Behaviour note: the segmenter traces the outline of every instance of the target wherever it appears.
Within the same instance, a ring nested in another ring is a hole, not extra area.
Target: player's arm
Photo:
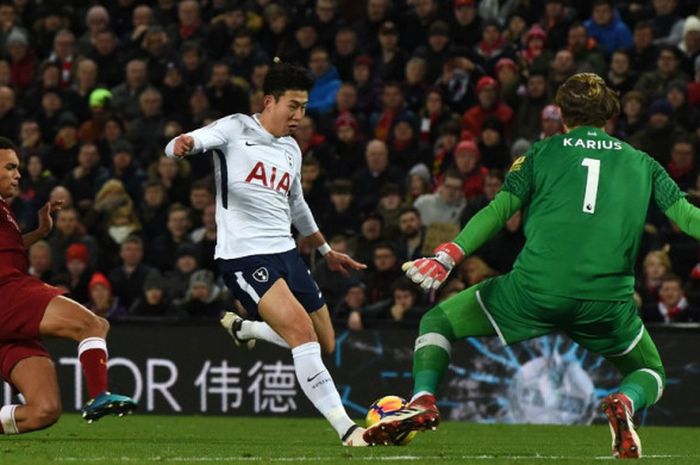
[[[334,271],[338,271],[347,276],[349,275],[346,267],[350,267],[357,270],[365,269],[366,265],[359,263],[346,254],[334,251],[326,241],[326,239],[320,231],[304,198],[299,173],[295,177],[290,190],[289,200],[292,222],[295,227],[306,239],[310,241],[313,247],[317,249],[326,260],[330,269]]]
[[[232,136],[238,132],[231,115],[216,121],[206,126],[176,137],[171,140],[166,146],[165,153],[169,158],[181,157],[202,152],[226,145]]]
[[[697,239],[700,239],[700,210],[688,202],[685,196],[676,183],[669,175],[667,171],[657,162],[652,160],[653,192],[653,199],[657,205],[669,219],[678,225],[679,229],[685,233]]]
[[[61,210],[63,204],[63,200],[55,200],[53,201],[46,202],[38,212],[39,225],[36,229],[26,234],[22,235],[23,244],[26,250],[32,245],[47,236],[51,231],[53,227],[53,220],[51,214],[52,212]]]
[[[472,218],[453,241],[438,246],[434,251],[435,255],[404,263],[402,267],[408,277],[414,282],[419,284],[426,290],[437,289],[447,278],[452,269],[466,256],[471,254],[501,230],[509,218],[528,201],[534,188],[533,175],[533,156],[537,148],[533,147],[528,153],[515,160],[508,174],[501,190],[492,201]]]
[[[452,268],[461,262],[464,257],[473,253],[502,229],[508,220],[522,205],[521,199],[510,192],[500,191],[491,202],[472,217],[455,239],[451,242],[439,245],[435,250],[435,256],[407,262],[403,264],[402,268],[413,281],[420,284],[425,290],[436,289],[444,282]]]

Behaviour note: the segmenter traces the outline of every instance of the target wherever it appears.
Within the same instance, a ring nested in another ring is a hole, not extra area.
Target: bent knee
[[[33,407],[31,414],[26,424],[26,428],[29,430],[36,430],[46,428],[56,423],[60,417],[61,413],[61,405],[59,400],[47,401]]]

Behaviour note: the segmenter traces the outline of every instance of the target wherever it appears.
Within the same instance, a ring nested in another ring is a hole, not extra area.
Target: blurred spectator
[[[684,20],[676,12],[678,4],[677,0],[652,0],[653,14],[651,20],[652,26],[654,30],[655,43],[660,44],[677,44],[681,39]]]
[[[507,104],[512,107],[517,103],[517,94],[521,85],[521,77],[519,73],[519,67],[513,59],[506,57],[497,60],[495,67],[494,74],[499,84],[501,99]]]
[[[176,203],[189,204],[190,184],[189,177],[190,167],[187,160],[169,158],[162,152],[156,163],[152,164],[148,169],[148,179],[152,181],[160,181],[166,190],[168,200],[172,203]]]
[[[603,77],[607,71],[607,66],[605,58],[601,50],[594,39],[588,36],[588,32],[585,26],[580,23],[573,23],[568,31],[567,48],[572,52],[576,68],[576,72],[593,72]]]
[[[39,240],[30,247],[28,253],[28,271],[30,275],[48,283],[52,282],[56,275],[53,267],[51,247],[47,241],[43,240]]]
[[[10,62],[11,84],[20,91],[24,91],[33,83],[35,71],[37,66],[34,51],[30,48],[29,41],[26,35],[18,29],[14,29],[5,39],[5,48]]]
[[[391,285],[392,295],[392,300],[388,308],[388,314],[383,318],[396,324],[396,327],[413,328],[417,328],[420,320],[423,315],[428,309],[419,305],[418,299],[419,297],[417,287],[411,281],[404,277],[400,277]]]
[[[352,184],[349,180],[340,178],[333,181],[330,186],[330,200],[331,206],[325,214],[320,218],[319,225],[325,236],[332,237],[339,235],[354,236],[358,229],[357,225],[359,216],[359,211],[353,201]]]
[[[214,274],[209,270],[198,270],[191,275],[188,288],[187,293],[183,301],[179,306],[179,310],[191,318],[196,318],[219,319],[222,312],[230,308],[231,303],[227,297],[226,291],[216,284],[214,280]]]
[[[42,158],[39,154],[32,154],[25,158],[25,172],[20,181],[21,196],[28,201],[32,201],[38,208],[46,202],[52,189],[59,183],[49,170],[44,168]]]
[[[19,137],[20,153],[20,160],[26,162],[30,155],[39,155],[42,159],[42,161],[48,157],[49,147],[42,139],[41,129],[37,121],[33,119],[26,119],[21,122]]]
[[[88,292],[88,285],[91,281],[91,277],[93,277],[93,270],[88,263],[88,249],[86,245],[82,243],[73,243],[65,250],[65,269],[67,272],[67,281],[70,297],[76,301],[83,304],[87,304],[90,299]]]
[[[421,141],[418,133],[417,122],[416,118],[408,114],[401,114],[395,118],[388,141],[389,156],[390,164],[399,168],[405,173],[418,163],[432,163],[432,158],[429,149],[426,144]]]
[[[479,103],[470,108],[464,114],[462,118],[462,124],[463,128],[470,133],[472,137],[478,137],[481,133],[482,126],[485,119],[490,116],[494,116],[503,123],[506,133],[509,133],[509,129],[513,118],[513,112],[512,108],[500,100],[498,82],[493,78],[489,76],[480,78],[477,84],[477,92]]]
[[[212,197],[210,203],[200,210],[193,207],[193,211],[197,214],[201,214],[201,220],[202,226],[192,231],[190,237],[193,243],[196,244],[200,252],[198,259],[201,268],[209,269],[218,277],[218,268],[215,261],[216,231],[216,219],[215,215],[216,209],[216,205]]]
[[[510,165],[510,154],[506,142],[503,124],[497,118],[489,117],[483,123],[481,136],[478,146],[478,150],[483,168],[490,169],[506,170]]]
[[[647,127],[638,132],[631,137],[631,144],[647,153],[664,166],[668,163],[670,156],[670,149],[673,140],[684,135],[683,130],[676,126],[673,122],[673,110],[671,105],[666,99],[660,99],[651,103],[648,110],[649,120]]]
[[[654,43],[654,33],[652,24],[648,21],[639,21],[634,25],[633,40],[633,45],[630,49],[631,61],[631,68],[637,72],[650,71],[654,69],[656,64],[656,59],[659,51],[657,46]]]
[[[466,140],[459,143],[455,150],[453,171],[463,179],[462,198],[468,200],[481,194],[483,190],[484,177],[488,171],[481,163],[481,154],[478,146],[472,141]],[[446,179],[447,173],[444,176],[439,178],[437,184],[439,189]],[[426,222],[428,225],[434,221]]]
[[[538,24],[533,24],[531,28],[526,33],[524,39],[524,46],[517,54],[520,62],[523,64],[524,68],[530,71],[541,71],[547,66],[548,62],[552,57],[552,51],[545,49],[547,34],[543,28]]]
[[[109,280],[112,285],[114,294],[119,297],[121,302],[125,307],[129,308],[132,304],[141,294],[141,290],[145,280],[148,275],[155,270],[142,262],[144,255],[144,244],[142,239],[136,235],[129,235],[120,245],[120,249],[119,256],[121,260],[121,265],[111,270],[108,275]]]
[[[176,59],[176,54],[172,49],[167,34],[161,26],[150,26],[146,31],[138,49],[135,54],[146,61],[147,75],[148,81],[153,84],[160,84],[163,80],[169,64]]]
[[[143,195],[139,208],[139,220],[143,228],[143,233],[146,240],[146,251],[150,250],[150,244],[152,239],[160,236],[166,233],[166,226],[168,215],[168,207],[167,190],[161,181],[148,181],[144,184]]]
[[[92,205],[93,199],[98,188],[101,184],[109,178],[109,173],[107,169],[100,165],[100,156],[96,145],[91,143],[85,143],[80,146],[77,164],[63,179],[62,183],[71,193],[78,208],[83,213],[89,210]]]
[[[564,124],[562,119],[561,110],[558,106],[553,104],[551,105],[547,105],[542,111],[540,121],[541,119],[541,126],[542,130],[539,139],[544,139],[564,132]]]
[[[641,92],[648,101],[663,97],[668,86],[672,81],[679,80],[685,83],[688,83],[688,78],[683,72],[681,66],[682,55],[676,46],[667,45],[660,47],[658,55],[656,59],[656,68],[642,74],[639,80],[635,85],[635,89]]]
[[[228,53],[224,55],[223,60],[229,65],[233,75],[238,78],[248,79],[256,63],[267,62],[269,59],[264,52],[258,48],[253,33],[249,29],[243,28],[236,32]]]
[[[367,303],[372,304],[390,298],[391,298],[391,286],[394,281],[402,275],[400,267],[393,244],[386,242],[382,242],[375,245],[373,252],[373,270],[368,272],[363,280],[367,286]]]
[[[415,207],[402,207],[399,213],[398,221],[399,233],[397,241],[397,260],[401,263],[423,257],[423,245],[425,238],[426,230],[422,223],[420,213]]]
[[[198,248],[193,243],[181,243],[176,249],[173,268],[169,271],[165,271],[164,275],[168,282],[170,294],[169,298],[172,299],[174,304],[180,304],[185,297],[189,287],[190,279],[193,273],[198,270],[198,264],[197,260],[200,254]]]
[[[205,177],[192,183],[189,194],[188,202],[190,207],[191,207],[194,218],[191,218],[193,228],[200,228],[203,224],[202,216],[205,208],[215,202],[215,195],[213,181],[212,177]]]
[[[377,81],[373,75],[374,60],[370,57],[365,55],[360,55],[355,60],[353,64],[353,75],[352,82],[357,90],[358,100],[357,109],[364,114],[369,115],[377,108],[376,99],[379,94]]]
[[[225,62],[217,62],[212,65],[211,72],[211,76],[206,91],[211,107],[220,114],[249,113],[249,101],[245,90],[233,82],[231,78],[229,67]]]
[[[364,163],[364,145],[361,139],[361,135],[357,120],[350,112],[343,112],[335,119],[334,126],[334,133],[331,137],[328,155],[319,159],[322,167],[330,181],[343,177],[347,177],[361,169]]]
[[[177,5],[177,24],[171,24],[167,29],[168,33],[172,40],[175,48],[179,48],[182,43],[186,41],[191,41],[204,42],[207,34],[207,28],[202,20],[199,1],[195,0],[182,0]]]
[[[453,43],[458,44],[462,44],[467,47],[473,47],[481,40],[482,21],[481,17],[477,14],[477,0],[455,0],[450,20],[451,38]]]
[[[670,82],[666,91],[666,98],[673,109],[673,120],[687,132],[691,133],[697,130],[700,125],[700,110],[690,105],[688,101],[687,87],[687,83],[679,80]]]
[[[76,164],[79,147],[79,141],[77,136],[78,126],[78,119],[70,112],[63,112],[58,117],[56,123],[57,130],[53,142],[53,147],[50,152],[48,157],[45,161],[46,166],[54,175],[58,179],[62,179],[70,170]]]
[[[547,34],[547,40],[546,45],[549,50],[555,52],[564,48],[567,44],[567,38],[569,29],[574,15],[574,11],[566,7],[566,0],[545,0],[545,7],[543,16],[540,20],[540,24],[544,29]]]
[[[322,47],[315,47],[310,53],[308,65],[315,83],[309,93],[309,101],[307,106],[307,110],[311,115],[320,116],[330,112],[335,104],[336,95],[341,84],[337,70],[331,64],[328,50]]]
[[[531,71],[527,79],[525,89],[525,95],[522,96],[515,112],[514,119],[512,136],[514,140],[524,138],[529,141],[533,141],[537,139],[540,129],[539,120],[542,110],[550,100],[547,94],[547,77],[543,71]]]
[[[48,236],[47,241],[50,245],[52,250],[52,259],[53,267],[57,270],[63,269],[65,264],[65,255],[67,250],[70,245],[79,243],[86,246],[88,254],[90,267],[94,269],[98,266],[98,256],[100,249],[100,245],[91,235],[87,234],[84,227],[80,222],[79,216],[77,210],[72,207],[64,207],[56,213],[53,230]]]
[[[328,159],[330,148],[326,142],[326,137],[316,130],[316,125],[313,118],[308,115],[304,115],[299,122],[296,130],[294,136],[301,150],[303,159],[312,157],[320,161]]]
[[[168,283],[157,270],[148,274],[144,281],[139,298],[135,300],[129,310],[129,315],[141,317],[154,317],[161,318],[176,315],[168,298]]]
[[[402,184],[404,176],[400,169],[389,164],[389,157],[387,145],[383,141],[374,139],[367,144],[365,156],[366,166],[353,174],[352,178],[354,195],[358,206],[362,211],[372,211],[377,205],[379,198],[379,192],[382,186],[387,183]]]
[[[491,268],[483,259],[475,255],[473,255],[464,260],[459,267],[459,272],[462,280],[467,288],[475,285],[485,280],[486,279],[497,275],[496,271]]]
[[[422,195],[432,192],[433,188],[432,177],[429,168],[424,164],[417,164],[409,171],[406,183],[406,196],[405,200],[407,204],[413,204],[416,199]]]
[[[610,65],[606,80],[610,88],[616,91],[621,96],[632,90],[638,79],[638,74],[631,69],[631,59],[629,53],[623,50],[615,50],[612,54]]]
[[[111,90],[112,94],[111,105],[117,115],[129,120],[131,120],[139,116],[140,110],[140,95],[148,86],[146,64],[145,60],[137,59],[131,59],[126,66],[126,81],[118,85]]]
[[[360,47],[357,33],[352,27],[344,26],[339,28],[335,34],[334,43],[334,48],[332,52],[333,57],[332,61],[338,72],[340,80],[344,82],[350,81],[352,77],[352,68],[354,60],[360,53]]]
[[[172,269],[177,257],[173,257],[172,251],[177,250],[179,255],[179,245],[191,243],[188,235],[191,229],[190,210],[186,207],[179,203],[173,203],[168,210],[167,229],[166,233],[156,237],[152,242],[146,263],[155,266],[162,271],[168,270]]]
[[[557,51],[550,65],[550,71],[548,81],[549,89],[548,91],[550,95],[556,95],[556,90],[571,76],[577,71],[573,53],[567,49],[562,49]]]
[[[210,21],[210,27],[206,36],[205,47],[209,55],[212,60],[221,60],[229,47],[232,43],[237,32],[246,26],[246,10],[243,3],[235,2],[225,2],[222,11]],[[267,13],[267,7],[265,17],[268,26],[270,18]],[[270,4],[268,7],[274,6],[280,8],[275,4]],[[265,50],[270,54],[271,50]]]
[[[335,306],[332,313],[333,320],[338,324],[342,324],[347,325],[348,329],[354,331],[358,331],[364,329],[361,313],[366,301],[366,286],[361,282],[350,282],[343,290],[343,296],[342,301]]]
[[[164,133],[164,129],[166,121],[162,111],[162,95],[155,87],[149,87],[142,92],[139,96],[139,105],[140,111],[139,116],[135,118],[130,122],[126,137],[133,146],[138,148],[137,158],[146,165],[157,159],[157,154],[162,150],[161,143]]]
[[[398,185],[389,183],[384,185],[380,191],[380,200],[377,209],[378,213],[382,215],[384,227],[384,235],[388,238],[393,238],[397,236],[399,231],[399,214],[402,206],[402,196]]]
[[[479,211],[486,206],[489,202],[493,200],[500,189],[504,181],[504,175],[502,171],[496,170],[491,170],[484,176],[484,186],[482,194],[469,200],[461,215],[460,222],[460,226],[464,227],[469,220]]]
[[[351,284],[359,281],[360,275],[358,271],[350,269],[348,276],[338,273],[333,272],[328,268],[327,263],[323,257],[317,262],[313,272],[313,276],[329,307],[334,308],[343,299],[342,291]],[[329,243],[334,250],[343,253],[352,254],[348,238],[343,235],[330,236]]]
[[[77,40],[76,49],[79,54],[84,56],[90,53],[96,46],[97,38],[98,34],[107,30],[110,25],[110,16],[108,11],[104,6],[98,5],[92,5],[87,11],[85,15],[85,24],[86,28],[85,33]]]
[[[374,270],[374,263],[373,259],[375,246],[381,243],[383,239],[383,218],[378,213],[374,212],[363,216],[360,225],[360,235],[355,238],[355,243],[352,248],[355,252],[354,259],[367,265],[367,272]]]
[[[20,113],[16,108],[16,98],[15,91],[6,85],[2,85],[0,88],[0,133],[13,140],[16,140],[18,136],[21,119]]]
[[[403,93],[401,86],[398,82],[385,82],[383,86],[381,97],[381,108],[370,116],[370,126],[374,128],[373,134],[376,139],[386,142],[389,138],[395,119],[404,111],[404,100]]]
[[[329,202],[329,195],[326,186],[325,176],[322,172],[320,163],[316,157],[312,155],[308,155],[302,162],[301,173],[301,181],[303,194],[306,201],[314,216],[323,216],[330,207]]]
[[[614,4],[613,0],[595,0],[593,3],[593,10],[591,18],[584,23],[589,35],[601,46],[603,52],[608,56],[614,51],[620,49],[626,49],[631,47],[633,42],[631,32],[628,26],[622,20],[619,14],[614,8]]]
[[[431,83],[435,82],[442,72],[442,64],[448,58],[450,41],[450,28],[448,24],[443,21],[439,20],[432,23],[428,30],[428,37],[427,44],[419,46],[413,54],[424,59],[426,63],[426,81]]]
[[[501,26],[497,19],[485,19],[482,24],[482,35],[481,40],[474,48],[476,61],[484,70],[488,74],[494,76],[495,67],[496,63],[502,58],[506,58],[515,59],[515,52],[512,46],[503,37],[501,31]]]
[[[110,178],[121,181],[129,196],[133,199],[140,199],[142,185],[146,178],[145,172],[137,165],[136,156],[134,152],[134,146],[125,140],[121,140],[114,143],[112,147],[112,164],[109,173]]]
[[[465,183],[464,177],[457,171],[450,169],[445,174],[443,180],[436,193],[424,194],[416,199],[414,206],[420,213],[421,218],[424,225],[429,226],[434,223],[445,223],[458,224],[461,213],[467,203],[464,195]]]
[[[428,41],[428,30],[430,25],[439,17],[438,4],[437,0],[414,0],[413,7],[401,15],[399,23],[399,28],[401,32],[401,46],[409,53],[413,53],[416,48]]]
[[[666,274],[661,279],[661,284],[659,290],[659,302],[646,304],[643,309],[643,313],[642,317],[645,323],[666,323],[689,322],[700,322],[700,313],[697,308],[690,306],[684,294],[682,281],[679,276],[672,274]]]
[[[303,18],[298,23],[294,32],[294,40],[284,46],[279,52],[279,57],[284,61],[294,63],[308,63],[309,54],[312,48],[319,44],[319,35],[316,23],[309,18]]]
[[[661,281],[663,276],[668,273],[673,273],[671,262],[667,252],[660,250],[653,250],[646,254],[643,263],[642,276],[636,280],[636,291],[640,296],[644,305],[656,302],[658,298],[658,291],[661,285]]]
[[[406,62],[405,69],[405,79],[403,83],[403,91],[407,109],[415,113],[420,111],[426,98],[426,90],[428,87],[426,74],[427,72],[427,64],[426,60],[417,56],[411,58]]]
[[[647,123],[645,108],[645,99],[642,93],[638,91],[633,90],[624,94],[621,99],[621,113],[616,123],[615,136],[627,140],[633,139],[635,135],[646,127]]]
[[[670,160],[666,168],[671,177],[679,186],[685,192],[694,185],[698,173],[695,161],[695,149],[690,139],[686,138],[679,138],[673,141],[670,152]]]
[[[127,313],[126,309],[121,304],[118,297],[113,296],[110,281],[101,273],[98,272],[93,274],[89,282],[89,289],[90,301],[87,307],[95,314],[111,321],[121,319],[125,317]]]
[[[444,100],[443,92],[437,87],[431,87],[425,91],[423,105],[419,112],[420,122],[420,140],[431,145],[431,147],[436,144],[440,136],[443,125],[449,121],[459,121],[459,116],[451,110]]]
[[[98,67],[98,82],[102,85],[112,88],[121,84],[124,77],[124,70],[125,58],[123,52],[120,50],[118,40],[114,33],[110,30],[104,30],[97,33],[94,45],[94,49],[86,54],[81,54],[94,61]]]

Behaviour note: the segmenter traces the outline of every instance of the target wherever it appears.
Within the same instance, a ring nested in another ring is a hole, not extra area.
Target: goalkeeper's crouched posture
[[[413,398],[406,409],[379,422],[367,430],[364,437],[371,443],[391,442],[391,438],[412,430],[434,429],[440,421],[435,395],[449,362],[452,342],[469,337],[497,336],[504,346],[561,330],[586,349],[602,355],[624,376],[618,390],[603,399],[600,408],[607,415],[612,434],[612,455],[621,458],[640,458],[642,445],[632,422],[634,412],[651,406],[661,398],[665,385],[665,374],[658,351],[639,317],[633,297],[635,260],[650,200],[687,234],[700,239],[700,210],[690,205],[676,184],[654,159],[604,132],[603,126],[620,111],[617,97],[596,74],[582,73],[570,77],[558,90],[556,100],[562,111],[566,133],[540,141],[512,164],[501,191],[491,203],[474,216],[454,241],[437,247],[435,255],[403,264],[407,276],[427,290],[439,288],[454,267],[490,239],[518,209],[523,211],[526,242],[510,273],[481,282],[440,303],[423,316],[415,345]]]

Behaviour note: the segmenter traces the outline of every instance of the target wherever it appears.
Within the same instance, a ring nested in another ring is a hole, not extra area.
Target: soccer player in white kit
[[[217,196],[216,201],[217,240],[215,254],[226,284],[252,317],[259,317],[264,322],[243,320],[228,312],[221,322],[239,344],[251,338],[260,338],[291,349],[297,378],[303,392],[332,425],[346,446],[368,446],[363,437],[364,429],[355,424],[348,416],[329,372],[321,359],[321,346],[326,353],[333,352],[335,339],[328,309],[317,286],[299,255],[291,230],[291,224],[318,249],[333,270],[347,273],[346,267],[361,269],[366,267],[347,255],[332,250],[319,230],[303,195],[301,183],[301,150],[292,135],[304,114],[313,82],[305,69],[295,65],[276,63],[270,68],[264,83],[263,111],[256,115],[233,114],[220,119],[207,126],[179,136],[170,141],[164,151],[170,157],[182,157],[207,151],[213,152]]]

